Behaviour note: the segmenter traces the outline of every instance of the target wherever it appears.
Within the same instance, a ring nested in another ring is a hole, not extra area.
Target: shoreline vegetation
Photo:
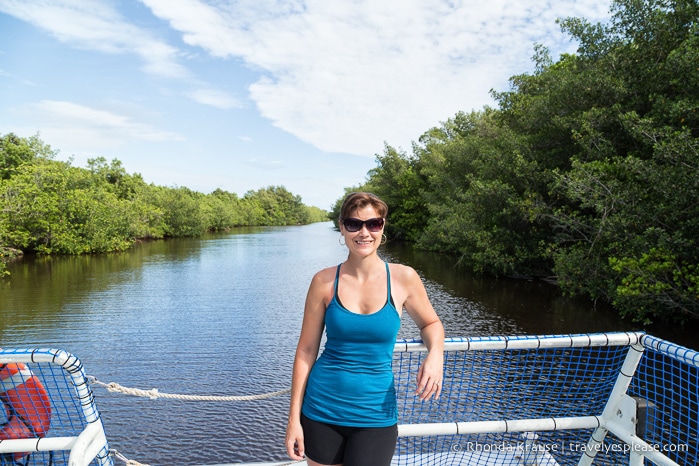
[[[241,196],[218,189],[207,195],[182,187],[166,187],[146,183],[140,174],[128,174],[116,158],[110,164],[103,158],[89,159],[87,168],[72,167],[71,163],[55,160],[56,152],[36,136],[21,138],[11,133],[0,137],[0,276],[8,274],[6,263],[28,252],[41,255],[62,254],[90,254],[116,252],[130,249],[137,241],[199,236],[207,232],[221,232],[244,226],[275,226],[298,225],[328,220],[328,211],[304,205],[300,196],[294,195],[283,187],[272,186],[249,192]]]
[[[510,90],[492,93],[498,107],[458,114],[421,135],[409,154],[386,145],[363,185],[345,189],[373,191],[391,207],[386,230],[389,239],[407,241],[417,248],[454,255],[464,268],[483,275],[533,277],[554,281],[563,294],[609,303],[624,317],[640,323],[662,322],[696,325],[699,321],[699,35],[699,4],[694,0],[612,0],[609,22],[593,24],[580,17],[558,20],[563,32],[579,45],[576,54],[563,54],[555,61],[543,45],[535,45],[534,72],[510,77]],[[53,151],[36,136],[27,139],[8,134],[0,138],[0,276],[5,271],[2,260],[13,250],[46,254],[86,254],[125,250],[138,238],[154,239],[195,235],[246,225],[295,225],[327,220],[328,212],[301,204],[301,199],[279,186],[238,195],[219,190],[207,195],[181,187],[163,187],[145,183],[139,174],[128,174],[117,160],[91,159],[83,170],[55,160]],[[337,222],[341,200],[337,200],[329,218]]]

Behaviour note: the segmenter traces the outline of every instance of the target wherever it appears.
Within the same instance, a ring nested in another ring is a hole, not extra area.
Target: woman
[[[368,193],[352,193],[343,201],[339,223],[341,238],[349,251],[347,260],[339,265],[323,269],[314,276],[307,294],[302,327],[294,362],[289,416],[286,438],[287,453],[294,460],[306,459],[309,465],[382,466],[390,464],[395,449],[397,436],[397,406],[391,365],[393,349],[400,325],[401,312],[404,308],[420,329],[421,336],[429,351],[418,372],[416,394],[423,401],[440,396],[443,371],[443,327],[429,300],[423,284],[415,270],[408,266],[386,263],[376,254],[382,239],[388,207],[380,198]],[[328,338],[322,355],[316,361],[324,329]]]

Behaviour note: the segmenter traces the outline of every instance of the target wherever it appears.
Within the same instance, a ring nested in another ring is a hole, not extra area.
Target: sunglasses
[[[373,218],[365,220],[364,221],[356,218],[347,218],[342,220],[343,225],[348,232],[356,232],[362,229],[365,224],[367,228],[370,232],[377,232],[381,230],[384,226],[385,222],[385,218]]]

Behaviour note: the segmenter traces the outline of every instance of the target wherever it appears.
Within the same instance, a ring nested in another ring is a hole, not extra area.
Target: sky
[[[534,44],[546,45],[555,60],[562,53],[574,53],[577,47],[555,22],[558,18],[581,17],[593,22],[608,20],[610,0],[0,0],[0,135],[38,136],[64,160],[72,160],[73,166],[86,167],[88,158],[118,159],[127,173],[140,173],[146,182],[164,186],[182,186],[208,194],[218,188],[243,196],[247,191],[282,185],[308,205],[329,209],[347,188],[362,185],[387,144],[408,154],[421,135],[458,114],[495,106],[490,91],[509,91],[509,77],[533,71]]]

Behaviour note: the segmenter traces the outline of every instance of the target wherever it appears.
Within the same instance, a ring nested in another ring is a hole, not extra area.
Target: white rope
[[[111,454],[118,459],[122,461],[128,466],[151,466],[149,465],[140,463],[134,460],[131,460],[127,458],[115,449],[110,449],[110,454]]]
[[[138,461],[132,460],[129,459],[115,449],[110,449],[110,454],[116,458],[124,462],[128,466],[149,466],[151,465],[139,463]],[[297,460],[284,463],[277,465],[279,466],[289,466],[303,462],[304,460]]]
[[[146,390],[133,388],[124,387],[114,382],[108,383],[104,383],[91,376],[87,376],[89,383],[105,387],[108,391],[153,399],[163,398],[199,401],[247,401],[264,399],[282,395],[292,390],[288,389],[257,395],[231,396],[214,396],[192,395],[162,393],[155,389]],[[113,456],[125,462],[126,466],[151,466],[127,458],[115,449],[111,449],[110,452]],[[300,460],[281,464],[280,466],[288,466],[299,463],[305,460]]]
[[[161,393],[155,388],[148,390],[124,387],[114,382],[106,383],[101,382],[93,377],[87,377],[90,383],[105,387],[109,391],[134,396],[149,398],[154,400],[160,398],[196,401],[250,401],[266,399],[288,393],[291,389],[286,389],[269,393],[254,395],[232,396],[217,396],[195,395]]]

